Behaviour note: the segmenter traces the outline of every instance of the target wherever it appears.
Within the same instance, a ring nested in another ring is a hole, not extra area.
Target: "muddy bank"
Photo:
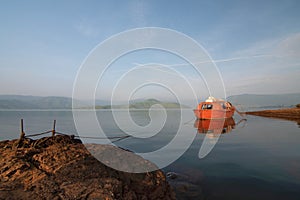
[[[108,167],[97,160],[86,149],[80,140],[72,139],[68,136],[56,135],[58,136],[44,138],[36,140],[25,139],[18,149],[16,146],[17,140],[7,141],[0,141],[0,199],[63,199],[160,199],[175,199],[175,195],[167,181],[165,175],[159,170],[153,172],[136,174],[118,171]]]
[[[266,117],[276,118],[288,120],[299,122],[297,123],[300,124],[300,108],[296,107],[296,108],[281,109],[275,110],[266,110],[260,111],[246,112],[246,114],[259,116]]]

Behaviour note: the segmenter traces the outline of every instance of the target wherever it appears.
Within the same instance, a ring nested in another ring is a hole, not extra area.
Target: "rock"
[[[37,140],[24,139],[17,149],[16,144],[18,140],[6,141],[0,142],[0,199],[58,199],[62,200],[73,199],[147,199],[175,199],[175,195],[167,181],[165,176],[162,171],[158,170],[152,172],[135,174],[118,171],[108,167],[94,158],[80,141],[68,136],[58,135],[57,136],[44,138]],[[100,148],[112,148],[105,145]],[[126,165],[126,158],[121,162]],[[125,151],[130,154],[134,154],[133,153]]]
[[[122,171],[131,173],[132,172],[136,173],[140,173],[158,170],[157,166],[150,162],[151,161],[146,160],[139,156],[127,150],[122,149],[115,146],[109,145],[89,144],[85,144],[85,146],[92,155],[96,158],[104,163],[108,166],[115,169]]]
[[[196,199],[201,200],[206,199],[203,193],[202,186],[199,186],[199,181],[203,179],[203,175],[197,171],[194,170],[184,169],[189,171],[186,174],[173,172],[167,172],[166,175],[169,183],[172,187],[175,192],[178,199]]]
[[[166,174],[167,178],[171,179],[175,179],[179,176],[174,172],[169,172]]]

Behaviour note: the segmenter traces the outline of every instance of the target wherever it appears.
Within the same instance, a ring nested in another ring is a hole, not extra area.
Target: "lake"
[[[185,110],[181,113],[177,110],[168,110],[166,121],[163,128],[154,136],[147,138],[137,138],[131,137],[115,142],[117,146],[141,153],[156,150],[168,144],[176,134],[180,124],[183,126],[182,131],[186,136],[194,136],[193,142],[184,154],[174,162],[162,169],[166,174],[170,175],[169,182],[175,187],[178,199],[299,199],[300,195],[300,130],[296,122],[251,116],[247,116],[247,121],[238,122],[242,119],[238,116],[228,122],[228,126],[222,127],[223,133],[210,153],[201,160],[198,156],[200,147],[206,135],[197,131],[212,134],[212,130],[206,130],[205,122],[196,122],[191,110]],[[64,133],[77,134],[71,111],[0,111],[0,140],[19,138],[20,129],[20,119],[24,118],[26,134],[37,133],[52,129],[53,119],[57,120],[57,130]],[[97,111],[97,115],[104,132],[109,136],[125,135],[124,131],[117,126],[109,110]],[[144,126],[151,122],[148,112],[144,110],[137,110],[130,113],[132,118],[137,124]],[[181,114],[188,115],[190,120],[180,122]],[[180,152],[184,146],[178,145],[173,148],[174,152]],[[83,142],[102,143],[98,140],[87,139]],[[128,119],[125,115],[122,119],[125,123]],[[97,133],[88,132],[93,136],[97,136]],[[118,114],[123,115],[124,111],[120,110]],[[182,137],[182,142],[186,138]]]

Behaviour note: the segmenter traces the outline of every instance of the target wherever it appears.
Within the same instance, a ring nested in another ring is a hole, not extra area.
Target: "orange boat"
[[[235,111],[235,107],[229,102],[225,101],[221,99],[217,99],[213,97],[209,97],[205,102],[202,102],[198,104],[197,109],[194,110],[195,116],[199,119],[218,119],[231,118],[233,115]]]

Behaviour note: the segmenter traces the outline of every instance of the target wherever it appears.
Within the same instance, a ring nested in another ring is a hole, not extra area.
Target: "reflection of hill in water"
[[[194,124],[194,127],[197,128],[198,133],[209,134],[222,134],[231,132],[236,126],[244,120],[242,120],[237,123],[235,123],[235,120],[231,117],[232,118],[220,119],[197,119]]]

